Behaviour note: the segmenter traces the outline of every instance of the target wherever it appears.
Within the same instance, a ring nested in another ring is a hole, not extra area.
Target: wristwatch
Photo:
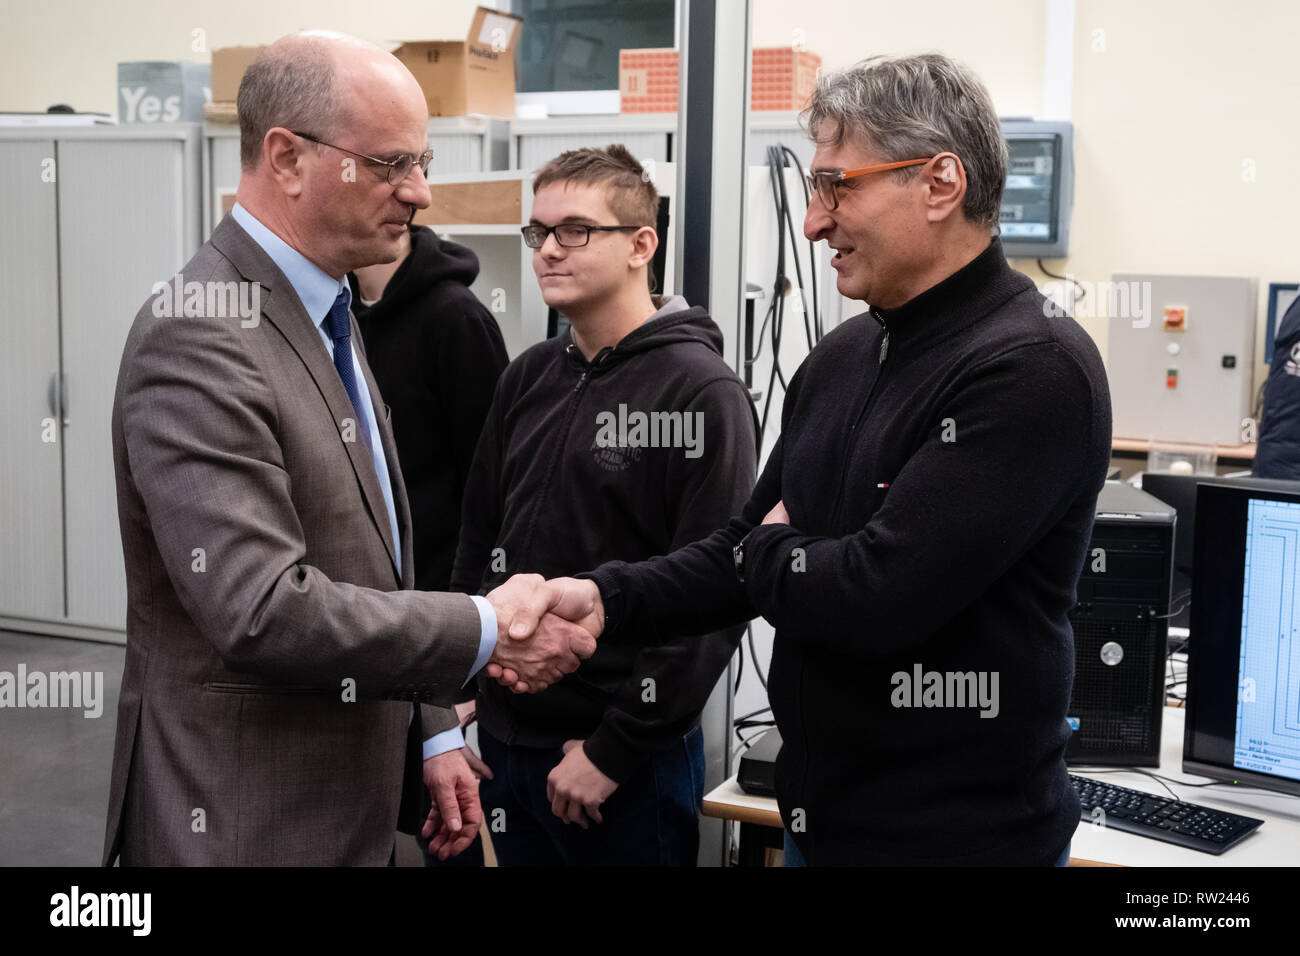
[[[744,540],[733,547],[733,557],[736,574],[739,581],[744,582]]]

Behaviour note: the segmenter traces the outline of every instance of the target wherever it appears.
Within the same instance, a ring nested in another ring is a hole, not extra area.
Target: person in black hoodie
[[[391,414],[400,463],[411,506],[414,529],[413,547],[417,590],[448,590],[459,535],[460,509],[469,468],[497,380],[509,359],[497,321],[469,288],[479,274],[479,262],[471,249],[439,237],[427,227],[409,226],[407,253],[393,263],[370,266],[349,274],[355,316],[360,327],[369,362]]]
[[[348,275],[353,305],[371,369],[391,416],[398,456],[412,514],[415,587],[421,590],[448,591],[459,534],[461,505],[472,458],[499,374],[509,362],[498,322],[469,289],[480,271],[473,251],[438,236],[428,228],[409,225],[406,243],[394,262],[363,267]],[[433,738],[425,743],[425,758],[464,743],[462,729],[454,729],[444,741]],[[453,859],[458,866],[482,866],[482,844],[476,839],[469,849]],[[429,839],[415,834],[427,865],[435,865],[437,858],[428,853]],[[473,706],[457,705],[463,728],[472,718]],[[483,773],[481,761],[466,747],[465,754],[476,774]],[[430,797],[423,787],[421,819],[428,816]]]
[[[756,469],[756,421],[747,389],[722,358],[723,335],[703,309],[689,307],[681,297],[651,297],[647,276],[656,247],[657,192],[640,165],[622,146],[565,152],[535,173],[531,224],[523,230],[545,302],[569,318],[569,330],[522,353],[501,376],[470,474],[452,587],[484,591],[519,571],[564,576],[610,559],[641,560],[696,540],[726,520],[750,496]],[[645,639],[603,641],[575,673],[531,696],[516,696],[492,681],[481,684],[477,710],[482,756],[495,775],[479,784],[497,858],[502,865],[695,865],[704,768],[700,713],[738,643],[743,627],[733,624],[699,638],[665,630]]]
[[[1261,426],[1252,471],[1255,477],[1275,479],[1300,480],[1300,298],[1296,298],[1287,310],[1277,332],[1270,370],[1264,391]]]
[[[873,59],[821,79],[805,115],[815,146],[804,235],[830,243],[839,292],[872,305],[825,336],[792,378],[783,408],[781,436],[749,502],[725,528],[672,554],[636,564],[613,562],[551,587],[566,594],[573,616],[605,619],[598,645],[659,631],[704,632],[763,615],[777,630],[767,685],[781,740],[775,785],[790,852],[812,864],[1063,864],[1081,813],[1064,761],[1075,651],[1069,617],[1109,459],[1112,421],[1108,387],[1097,347],[1073,319],[1058,316],[1028,278],[1010,269],[995,235],[1006,171],[1006,149],[989,95],[974,74],[940,54]],[[490,667],[490,676],[509,682],[512,674]]]

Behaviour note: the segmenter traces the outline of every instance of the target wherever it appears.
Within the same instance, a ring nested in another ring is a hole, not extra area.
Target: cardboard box
[[[815,88],[821,65],[821,57],[805,50],[784,47],[780,48],[757,48],[752,51],[751,68],[751,111],[803,110]]]
[[[455,183],[439,183],[430,185],[430,206],[415,213],[414,222],[418,225],[432,225],[487,224],[517,226],[522,220],[522,182],[519,178]]]
[[[425,94],[430,117],[461,116],[473,113],[512,119],[515,114],[515,52],[522,29],[523,18],[484,7],[477,7],[467,40],[412,41],[401,44],[392,52],[414,75]]]
[[[204,106],[211,96],[208,64],[187,62],[138,61],[118,63],[117,71],[118,119],[120,123],[199,122],[203,120]]]
[[[802,110],[815,87],[822,58],[809,51],[784,48],[754,48],[751,55],[751,111]],[[670,113],[677,111],[679,91],[679,66],[678,51],[670,49],[626,49],[620,51],[620,109],[622,113]]]
[[[679,52],[672,49],[625,49],[620,51],[619,68],[620,112],[625,113],[672,113],[677,111],[679,94]]]
[[[247,68],[265,47],[260,45],[219,48],[212,51],[211,78],[212,102],[216,104],[234,104],[237,100],[238,87]]]

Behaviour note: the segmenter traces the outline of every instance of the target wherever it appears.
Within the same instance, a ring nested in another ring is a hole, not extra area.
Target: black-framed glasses
[[[389,185],[396,186],[401,184],[409,174],[413,166],[418,165],[422,173],[426,175],[433,156],[433,149],[427,149],[417,157],[411,154],[404,154],[393,160],[384,160],[328,143],[306,133],[290,130],[292,134],[315,143],[342,151],[387,168],[386,178]]]
[[[805,181],[811,193],[816,194],[828,211],[834,211],[838,205],[837,185],[847,180],[879,172],[913,166],[929,162],[933,157],[909,160],[880,164],[848,170],[825,170],[815,171],[805,176]]]
[[[577,223],[561,223],[553,226],[534,224],[523,226],[521,230],[525,244],[530,248],[537,249],[541,248],[550,234],[554,233],[557,243],[562,247],[571,248],[587,246],[592,231],[610,231],[639,230],[643,226],[600,226]]]

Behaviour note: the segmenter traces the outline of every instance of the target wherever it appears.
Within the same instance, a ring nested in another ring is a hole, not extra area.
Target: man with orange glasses
[[[671,554],[635,564],[607,563],[579,581],[551,582],[581,612],[605,621],[601,644],[659,630],[698,632],[762,615],[776,630],[768,693],[783,743],[775,774],[789,853],[812,864],[1051,864],[1064,862],[1080,810],[1063,761],[1075,651],[1068,619],[1110,453],[1111,417],[1108,388],[1097,348],[1072,318],[1049,318],[1034,283],[1008,266],[995,231],[1006,172],[1006,148],[990,97],[976,76],[944,56],[870,59],[820,81],[805,116],[816,147],[804,234],[832,246],[839,292],[871,306],[824,337],[793,378],[784,405],[781,437],[746,507],[725,529]]]

